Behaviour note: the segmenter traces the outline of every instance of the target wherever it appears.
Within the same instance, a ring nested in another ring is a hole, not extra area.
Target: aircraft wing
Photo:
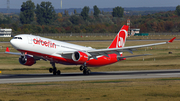
[[[86,51],[87,55],[92,57],[96,59],[96,56],[101,55],[107,56],[108,58],[108,54],[110,54],[114,53],[118,55],[120,55],[120,52],[129,52],[133,54],[133,52],[132,51],[137,49],[138,48],[147,47],[152,46],[165,44],[170,43],[174,42],[172,41],[177,37],[175,37],[173,38],[167,42],[156,43],[152,44],[141,45],[133,46],[124,47],[120,48],[116,48],[104,49],[90,50],[88,50]]]

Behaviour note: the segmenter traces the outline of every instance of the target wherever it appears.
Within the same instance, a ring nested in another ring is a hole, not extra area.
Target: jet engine
[[[80,63],[85,63],[88,59],[88,55],[85,53],[80,51],[76,51],[78,52],[74,52],[72,55],[72,58],[75,62]]]
[[[20,56],[19,58],[19,62],[23,65],[30,66],[36,63],[35,59],[33,57],[26,55],[24,56]]]

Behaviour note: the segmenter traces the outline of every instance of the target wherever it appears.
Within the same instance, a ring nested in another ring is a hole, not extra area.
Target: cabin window
[[[21,39],[22,41],[22,38],[20,37],[15,37],[12,39]]]

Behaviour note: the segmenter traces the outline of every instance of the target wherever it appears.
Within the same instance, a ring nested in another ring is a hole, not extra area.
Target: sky
[[[118,6],[125,7],[175,7],[179,5],[180,5],[180,0],[62,0],[62,7],[63,9],[72,8],[83,8],[85,6],[90,6],[88,7],[93,8],[94,5],[97,5],[98,8],[113,8]],[[61,8],[61,0],[32,0],[35,4],[35,5],[39,4],[43,1],[50,1],[56,10]],[[20,9],[23,2],[26,2],[26,0],[9,0],[10,2],[10,6],[8,7],[13,8]],[[0,8],[7,8],[7,0],[0,0]]]

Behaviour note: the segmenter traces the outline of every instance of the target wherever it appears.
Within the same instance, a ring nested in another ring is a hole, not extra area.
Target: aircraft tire
[[[88,69],[87,72],[87,74],[90,74],[91,72],[92,71]]]
[[[61,73],[61,71],[59,69],[57,72],[57,75],[60,75]]]
[[[80,66],[80,71],[84,70],[83,69],[83,66]]]
[[[83,73],[85,75],[87,75],[91,73],[92,72],[88,69],[89,70],[84,70]]]
[[[56,71],[53,71],[53,75],[56,75]]]
[[[53,69],[51,68],[49,68],[49,72],[52,73],[53,71]]]
[[[83,74],[86,75],[86,70],[85,71],[84,69]]]

